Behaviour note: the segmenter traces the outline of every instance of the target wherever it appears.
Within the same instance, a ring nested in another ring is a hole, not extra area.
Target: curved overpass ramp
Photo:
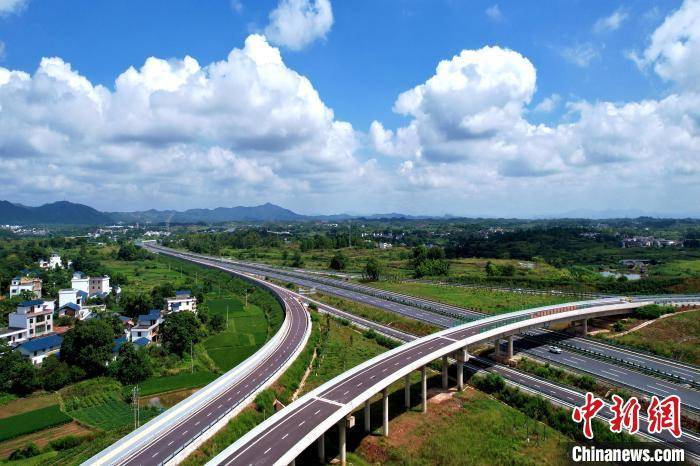
[[[336,424],[340,427],[341,443],[341,461],[345,458],[342,448],[347,417],[378,392],[384,393],[384,432],[388,434],[388,400],[386,389],[389,385],[405,377],[415,370],[421,370],[423,405],[426,409],[426,365],[443,357],[443,365],[451,355],[462,362],[466,359],[466,349],[468,345],[494,339],[505,338],[529,329],[560,322],[568,322],[603,316],[626,313],[637,307],[654,303],[641,301],[631,302],[614,298],[537,308],[482,319],[417,339],[380,355],[335,378],[305,395],[261,424],[230,446],[211,461],[210,465],[266,465],[290,463],[308,446]],[[463,364],[458,364],[458,385],[462,385]]]
[[[301,352],[310,334],[311,328],[310,317],[301,303],[287,290],[247,276],[208,260],[185,257],[163,251],[153,251],[180,257],[204,266],[219,269],[239,276],[271,291],[285,310],[285,319],[280,329],[261,349],[237,366],[194,394],[145,424],[84,463],[90,465],[146,465],[177,464],[227,423],[230,419],[251,402],[258,393],[273,383]]]

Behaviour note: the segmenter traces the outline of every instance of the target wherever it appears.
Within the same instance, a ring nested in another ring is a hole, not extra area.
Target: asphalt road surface
[[[252,371],[237,381],[224,392],[196,411],[192,412],[175,424],[159,437],[137,451],[131,452],[128,457],[124,457],[114,464],[127,465],[156,465],[162,463],[177,453],[185,446],[198,437],[202,430],[225,413],[242,402],[261,385],[270,378],[276,375],[280,369],[295,352],[303,340],[309,324],[305,308],[300,303],[291,293],[283,290],[278,290],[288,310],[287,318],[290,318],[290,329],[276,349]]]

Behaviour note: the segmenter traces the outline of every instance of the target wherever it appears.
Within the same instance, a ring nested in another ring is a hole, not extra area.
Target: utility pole
[[[132,390],[132,401],[133,411],[134,425],[134,429],[138,428],[140,424],[140,417],[139,394],[139,390],[138,385],[135,385]]]

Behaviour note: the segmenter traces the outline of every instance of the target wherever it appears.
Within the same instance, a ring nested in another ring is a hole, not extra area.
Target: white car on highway
[[[549,352],[552,353],[557,354],[561,354],[562,352],[561,348],[552,345],[548,347]]]

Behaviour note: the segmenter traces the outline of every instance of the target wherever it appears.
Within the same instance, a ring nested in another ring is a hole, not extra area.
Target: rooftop
[[[41,337],[32,339],[18,346],[18,348],[29,352],[44,350],[53,348],[60,347],[63,339],[60,335],[48,335],[50,336]]]
[[[24,301],[19,304],[19,307],[27,307],[43,305],[45,301],[40,299],[35,299],[37,300]]]

